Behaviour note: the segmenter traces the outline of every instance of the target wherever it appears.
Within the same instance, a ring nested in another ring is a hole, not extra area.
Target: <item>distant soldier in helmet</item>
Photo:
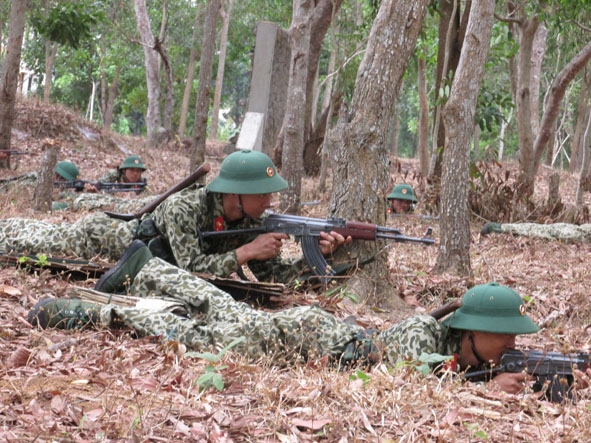
[[[146,179],[142,177],[142,173],[147,169],[140,157],[136,155],[133,155],[126,158],[120,166],[116,169],[108,172],[98,179],[98,183],[146,183]],[[98,188],[96,186],[87,183],[85,186],[85,192],[98,192]],[[146,186],[138,186],[138,194],[144,190]]]
[[[413,189],[409,184],[398,184],[392,189],[391,193],[387,196],[388,204],[388,213],[395,214],[403,214],[411,212],[414,204],[418,202]]]
[[[154,254],[185,270],[212,274],[221,277],[228,277],[234,273],[241,273],[243,265],[247,264],[258,280],[265,281],[287,282],[305,268],[305,260],[287,260],[280,257],[282,242],[290,237],[281,233],[268,233],[250,236],[228,236],[221,239],[199,239],[198,232],[233,229],[262,225],[261,217],[271,206],[272,194],[285,189],[288,184],[277,172],[270,158],[261,152],[244,150],[232,153],[222,162],[219,174],[209,185],[203,187],[196,183],[169,197],[150,214],[145,215],[142,220],[125,221],[111,218],[102,213],[89,215],[72,224],[54,225],[37,220],[11,219],[0,221],[0,250],[17,253],[74,255],[79,257],[90,258],[101,255],[115,261],[120,259],[134,239],[141,239],[149,243]],[[351,240],[335,232],[320,234],[319,245],[323,254],[330,254],[341,244]],[[115,273],[113,278],[105,280],[99,290],[110,292],[121,289],[123,282],[118,280],[123,274]],[[123,261],[126,267],[134,264],[135,254],[129,253]]]

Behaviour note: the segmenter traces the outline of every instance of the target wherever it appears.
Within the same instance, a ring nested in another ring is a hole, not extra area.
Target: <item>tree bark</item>
[[[358,69],[353,98],[348,110],[342,112],[336,126],[330,133],[328,144],[331,156],[335,161],[333,189],[330,205],[331,215],[380,224],[384,224],[386,215],[386,196],[389,191],[388,142],[389,125],[392,118],[403,77],[409,59],[415,48],[418,34],[422,26],[428,0],[384,0],[373,23],[364,57]],[[370,299],[373,305],[401,308],[405,305],[398,296],[392,294],[392,288],[388,281],[386,258],[378,255],[372,264],[366,264],[363,269],[364,278],[353,279],[348,285],[364,299]],[[360,260],[374,255],[379,247],[375,242],[354,242],[345,250],[339,250],[335,256],[337,260]]]
[[[591,41],[562,69],[553,81],[548,99],[547,105],[540,124],[540,129],[533,145],[533,160],[530,164],[528,170],[529,174],[523,177],[526,181],[520,184],[525,185],[524,189],[529,189],[533,192],[533,183],[541,162],[544,151],[549,148],[554,139],[556,128],[556,122],[560,109],[560,105],[569,84],[575,77],[579,71],[583,69],[591,57]]]
[[[26,16],[27,0],[13,0],[11,5],[10,24],[9,34],[6,49],[6,54],[3,62],[2,73],[2,77],[0,81],[0,149],[9,150],[11,146],[11,131],[15,117],[15,105],[18,82],[19,67],[21,58],[21,50]],[[0,167],[10,168],[10,155],[0,159]]]
[[[219,16],[220,0],[209,0],[207,10],[202,45],[199,76],[199,84],[196,103],[191,152],[190,170],[203,163],[205,158],[208,113],[210,102],[210,96],[214,54],[215,50],[217,20]]]
[[[44,103],[49,103],[53,73],[54,65],[58,47],[58,43],[50,41],[46,41],[45,62],[44,96],[43,94]]]
[[[292,22],[289,32],[291,51],[288,91],[283,127],[284,143],[282,153],[282,174],[288,183],[289,188],[281,193],[281,210],[290,213],[299,213],[302,177],[304,172],[303,163],[305,121],[306,115],[307,81],[309,70],[308,63],[309,59],[311,18],[313,11],[313,5],[312,0],[294,0]]]
[[[434,119],[432,131],[432,158],[430,164],[429,178],[433,181],[439,181],[441,174],[442,155],[445,142],[445,133],[441,118],[441,110],[444,103],[439,103],[444,97],[439,96],[443,86],[450,86],[457,68],[462,47],[471,6],[471,0],[466,1],[463,14],[460,9],[461,4],[460,0],[440,0],[439,4],[441,9],[439,25],[439,40],[435,89],[435,98]]]
[[[33,210],[41,212],[50,212],[52,207],[53,180],[55,175],[55,169],[60,148],[58,144],[53,139],[46,139],[43,144],[43,157],[41,163],[36,187],[34,191],[33,200]]]
[[[423,178],[427,178],[429,170],[429,156],[428,147],[429,125],[429,115],[427,91],[426,70],[426,62],[425,58],[419,55],[418,64],[418,83],[419,105],[418,139],[418,144],[417,148],[419,159],[420,171]]]
[[[134,6],[137,23],[138,31],[140,35],[144,53],[144,62],[146,70],[148,105],[146,114],[147,136],[148,147],[156,147],[158,144],[158,134],[161,124],[161,117],[159,105],[161,92],[160,89],[160,78],[158,62],[158,56],[155,50],[155,40],[151,31],[149,19],[146,7],[145,0],[134,0]]]
[[[475,113],[479,90],[484,72],[484,65],[487,56],[493,22],[494,0],[482,0],[473,3],[467,26],[467,32],[458,66],[451,89],[450,98],[446,104],[443,115],[446,137],[442,169],[441,194],[440,243],[434,272],[439,273],[449,272],[462,276],[472,276],[470,260],[470,217],[468,205],[469,182],[470,143],[473,134]]]
[[[582,154],[585,144],[585,140],[584,136],[590,110],[589,96],[591,81],[591,69],[585,69],[581,86],[577,108],[577,119],[574,132],[571,151],[571,160],[569,166],[569,172],[573,172],[580,168]]]
[[[174,84],[173,73],[167,46],[166,41],[168,18],[168,9],[167,2],[163,2],[162,22],[158,39],[155,42],[154,48],[159,55],[164,69],[164,98],[163,125],[169,137],[172,132],[172,120],[174,109]],[[162,141],[158,136],[158,144]]]
[[[227,5],[225,9],[222,7],[221,13],[222,21],[222,29],[220,37],[220,41],[218,63],[218,67],[215,86],[212,110],[212,114],[210,134],[210,139],[217,139],[218,135],[218,123],[223,84],[227,46],[227,40],[233,0],[227,0]]]

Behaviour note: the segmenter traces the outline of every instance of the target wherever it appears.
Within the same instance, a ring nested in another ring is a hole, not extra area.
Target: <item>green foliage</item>
[[[335,297],[341,300],[347,298],[356,303],[360,302],[359,301],[358,297],[351,291],[345,286],[338,286],[338,287],[331,289],[326,292],[326,297]]]
[[[35,11],[31,17],[31,22],[35,30],[41,35],[47,39],[77,49],[82,41],[91,37],[93,27],[99,22],[104,19],[104,14],[97,9],[95,9],[95,5],[86,5],[81,2],[63,3],[59,2],[47,11],[42,9]]]
[[[185,354],[186,357],[203,359],[209,361],[212,365],[207,366],[204,373],[195,382],[199,387],[200,391],[206,390],[213,386],[219,391],[222,391],[224,387],[224,382],[222,374],[219,372],[228,367],[227,365],[219,365],[219,363],[227,351],[246,340],[244,336],[234,340],[218,353],[214,354],[210,352],[201,353],[195,352],[189,352]]]
[[[432,353],[428,354],[423,352],[418,359],[421,364],[416,367],[416,370],[420,372],[425,375],[428,375],[431,371],[431,367],[439,364],[449,360],[453,358],[452,356],[448,356],[442,355],[438,353]]]
[[[349,379],[352,381],[360,380],[363,382],[363,386],[364,385],[368,384],[371,380],[370,376],[359,369],[356,369],[356,371],[350,375]]]
[[[48,260],[47,255],[41,254],[36,257],[36,259],[26,256],[19,257],[18,261],[20,264],[24,264],[29,262],[33,262],[35,265],[40,266],[45,266],[49,265],[49,261]]]

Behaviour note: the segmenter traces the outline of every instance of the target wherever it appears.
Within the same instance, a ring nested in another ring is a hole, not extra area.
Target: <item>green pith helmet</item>
[[[219,174],[205,188],[212,192],[235,194],[264,194],[278,192],[287,188],[288,184],[277,172],[272,160],[265,154],[261,152],[249,150],[240,150],[232,153],[225,158],[221,165]]]
[[[143,162],[142,161],[139,156],[135,155],[128,157],[124,160],[124,161],[119,168],[121,170],[129,168],[136,168],[140,169],[145,170],[147,169]]]
[[[55,172],[59,175],[64,179],[68,181],[75,180],[79,175],[79,170],[75,164],[69,161],[61,161],[56,164]]]
[[[525,312],[525,306],[521,298],[514,290],[494,282],[489,284],[477,285],[467,291],[462,298],[462,306],[442,322],[445,325],[455,329],[514,335],[535,333],[540,329]]]
[[[387,197],[387,199],[393,199],[410,200],[414,203],[417,203],[418,201],[411,186],[407,184],[399,184],[393,187],[391,193]]]

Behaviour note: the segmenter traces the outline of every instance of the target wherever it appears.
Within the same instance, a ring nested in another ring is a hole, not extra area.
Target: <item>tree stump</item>
[[[38,176],[38,182],[34,192],[33,201],[33,209],[36,211],[50,212],[52,207],[52,198],[53,184],[55,173],[55,169],[60,148],[58,144],[53,139],[46,139],[42,147],[43,155]]]

